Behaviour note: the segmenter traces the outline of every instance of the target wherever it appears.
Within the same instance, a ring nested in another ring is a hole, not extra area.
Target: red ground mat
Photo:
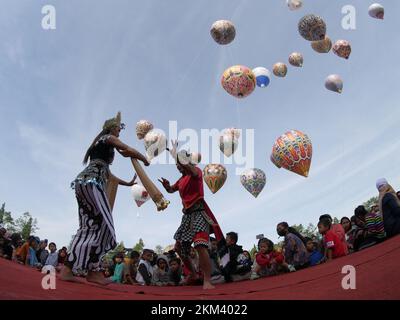
[[[203,291],[201,287],[150,287],[119,285],[113,284],[103,287],[88,283],[82,278],[80,283],[67,283],[56,279],[56,290],[44,290],[41,285],[43,274],[27,267],[1,259],[0,260],[0,299],[89,299],[100,300],[104,299],[155,300],[182,300],[186,299],[195,300],[220,300],[249,299],[253,300],[270,299],[400,299],[400,278],[398,273],[400,269],[400,237],[396,237],[381,244],[357,253],[336,260],[332,262],[300,271],[284,275],[256,280],[217,285],[215,290]],[[341,285],[344,275],[341,268],[346,265],[353,265],[356,269],[356,290],[344,290]]]

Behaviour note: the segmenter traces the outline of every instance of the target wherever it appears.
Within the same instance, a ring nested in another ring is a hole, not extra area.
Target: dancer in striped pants
[[[142,161],[147,166],[149,163],[144,155],[120,141],[118,137],[121,130],[125,127],[121,122],[121,117],[119,112],[116,117],[106,121],[101,132],[95,139],[85,155],[84,164],[89,163],[85,169],[78,175],[72,184],[74,189],[79,209],[79,228],[73,240],[63,269],[60,276],[62,280],[69,281],[75,281],[73,274],[84,271],[88,271],[87,281],[103,284],[108,283],[102,274],[99,270],[99,265],[102,257],[110,250],[116,246],[116,239],[112,214],[109,202],[106,193],[106,185],[111,176],[109,166],[114,160],[114,148],[125,157],[135,158]],[[135,185],[136,174],[132,181],[127,182],[115,177],[119,185],[130,186]]]

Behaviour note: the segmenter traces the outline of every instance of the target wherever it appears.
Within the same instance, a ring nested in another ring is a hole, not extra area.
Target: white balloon
[[[133,197],[135,201],[139,208],[143,204],[150,199],[150,197],[146,189],[141,185],[136,184],[131,187],[131,190]]]
[[[150,160],[162,153],[166,148],[167,144],[167,140],[164,134],[158,130],[154,129],[147,133],[144,138],[144,143],[148,159]]]
[[[289,9],[293,11],[293,10],[297,10],[301,8],[303,4],[302,1],[303,0],[287,0],[287,5],[289,8]]]
[[[252,70],[254,74],[256,77],[257,86],[262,87],[266,87],[269,85],[271,78],[271,74],[269,70],[263,67],[257,67]]]
[[[373,3],[369,8],[369,15],[374,18],[379,19],[384,19],[384,8],[381,4],[377,3]]]

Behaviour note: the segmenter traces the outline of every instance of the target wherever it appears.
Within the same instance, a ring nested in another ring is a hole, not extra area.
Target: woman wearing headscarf
[[[102,131],[97,135],[85,154],[83,162],[85,166],[89,162],[85,169],[78,175],[71,185],[75,192],[79,210],[79,228],[73,240],[61,274],[61,280],[74,281],[73,272],[88,272],[87,281],[102,284],[108,283],[99,269],[100,258],[116,246],[116,239],[110,205],[106,192],[107,181],[111,178],[117,181],[119,185],[128,186],[135,184],[136,175],[131,182],[126,182],[112,175],[109,168],[114,159],[115,149],[123,156],[141,160],[146,166],[150,164],[144,155],[122,142],[119,138],[120,132],[125,126],[121,122],[121,115],[119,111],[116,117],[105,121]]]
[[[392,237],[400,233],[400,201],[391,185],[390,186],[386,179],[382,178],[376,182],[376,186],[379,192],[379,209],[383,216],[384,226],[385,231],[388,238]]]

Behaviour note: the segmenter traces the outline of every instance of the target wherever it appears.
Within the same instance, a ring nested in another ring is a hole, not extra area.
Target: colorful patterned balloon
[[[323,19],[320,17],[313,14],[310,14],[305,16],[299,21],[298,25],[298,29],[301,36],[305,39],[309,41],[314,41],[323,40],[325,37],[327,29],[326,30],[326,25]]]
[[[343,82],[340,76],[335,74],[327,77],[325,82],[325,86],[328,90],[333,91],[338,93],[342,93],[343,89]]]
[[[139,140],[143,139],[147,133],[153,129],[153,124],[146,120],[141,120],[137,122],[136,127],[136,133]]]
[[[263,67],[257,67],[252,70],[256,78],[256,82],[258,87],[266,87],[269,85],[271,77],[271,74],[269,70]]]
[[[301,8],[303,4],[302,1],[303,0],[287,0],[287,4],[290,10],[297,10]]]
[[[167,141],[165,135],[157,130],[152,130],[145,135],[144,140],[144,144],[147,156],[149,160],[150,160],[162,153],[166,148],[167,144]]]
[[[238,65],[228,68],[223,74],[221,80],[222,87],[231,95],[238,98],[243,98],[249,95],[254,91],[256,84],[256,80],[255,76],[252,71],[252,70],[247,67]]]
[[[315,41],[311,42],[311,45],[312,49],[319,53],[327,53],[331,50],[332,46],[332,42],[328,36],[325,36],[325,39],[319,41]]]
[[[144,203],[150,199],[150,197],[148,193],[145,188],[141,185],[136,184],[131,187],[131,191],[134,199],[138,207],[139,207],[144,204]]]
[[[369,15],[374,18],[379,19],[384,19],[384,8],[381,4],[377,3],[373,3],[369,8]]]
[[[274,64],[273,68],[273,72],[275,76],[280,77],[285,77],[287,75],[287,71],[288,69],[286,65],[286,64],[279,62],[275,64]]]
[[[260,194],[264,187],[266,183],[266,176],[265,174],[262,170],[255,168],[251,169],[248,169],[241,175],[240,179],[241,183],[245,188],[248,191],[255,197],[256,197]]]
[[[224,184],[227,178],[227,172],[225,168],[225,167],[220,164],[208,164],[203,170],[203,178],[207,185],[211,191],[211,192],[215,194]]]
[[[312,153],[312,145],[311,141],[307,135],[297,130],[291,130],[280,136],[276,141],[272,149],[271,160],[278,168],[281,167],[305,177],[308,176],[311,163]]]
[[[301,53],[295,52],[289,56],[289,63],[293,66],[298,67],[302,67],[303,65],[303,57]]]
[[[212,37],[215,41],[216,42],[221,45],[225,45],[230,43],[234,40],[236,33],[235,27],[234,27],[233,23],[227,20],[219,20],[215,22],[214,22],[211,28],[210,33]]]
[[[343,58],[348,59],[351,53],[351,46],[349,42],[345,40],[338,40],[333,46],[333,52],[338,56]]]

